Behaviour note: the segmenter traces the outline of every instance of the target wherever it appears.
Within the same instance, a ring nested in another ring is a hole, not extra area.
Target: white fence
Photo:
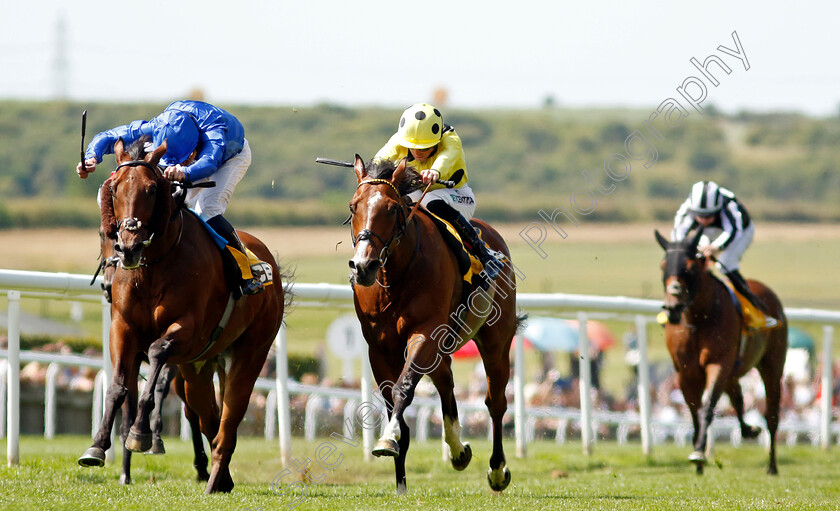
[[[535,417],[554,417],[564,421],[574,420],[579,423],[584,452],[590,453],[594,442],[593,422],[610,422],[620,425],[619,439],[629,424],[640,424],[643,453],[649,454],[654,436],[662,436],[663,426],[651,424],[647,356],[647,325],[661,308],[661,301],[619,297],[604,297],[584,295],[517,293],[517,305],[526,310],[559,311],[577,310],[580,332],[580,410],[526,409],[524,395],[524,344],[520,336],[515,337],[514,376],[514,413],[517,456],[524,457]],[[101,279],[91,285],[89,276],[68,274],[0,270],[0,290],[8,290],[8,350],[0,353],[0,358],[8,358],[6,369],[6,412],[7,458],[9,465],[17,464],[19,457],[19,428],[20,300],[22,295],[98,302],[102,304],[102,332],[103,350],[102,371],[97,380],[97,400],[104,399],[104,391],[111,377],[108,343],[110,327],[110,308],[98,292]],[[638,334],[640,407],[638,415],[619,417],[592,410],[590,399],[591,381],[588,338],[585,333],[588,314],[584,311],[602,311],[634,314]],[[269,412],[276,411],[281,456],[285,465],[291,454],[291,434],[289,404],[289,391],[325,396],[338,392],[353,403],[375,403],[370,371],[363,356],[361,392],[305,386],[288,382],[285,326],[275,338],[277,362],[275,382],[259,379],[256,387],[270,391],[266,413],[266,437],[273,436],[273,416],[269,421]],[[292,288],[299,306],[318,306],[348,304],[353,298],[349,286],[295,283]],[[807,425],[783,424],[780,430],[794,434],[807,433],[825,448],[829,447],[832,434],[838,434],[838,425],[831,425],[832,372],[823,370],[821,397],[821,418],[819,432],[809,431]],[[823,367],[831,368],[833,325],[840,324],[840,311],[789,308],[784,311],[790,321],[823,323]],[[48,386],[46,407],[47,429],[54,426],[54,389],[51,401]],[[363,428],[364,452],[369,453],[373,444],[373,429]],[[424,419],[428,419],[433,404],[417,400]],[[54,363],[91,364],[75,356],[73,361],[50,359]],[[96,404],[94,413],[101,417],[102,407]],[[348,405],[344,412],[352,414],[355,408]],[[562,442],[559,426],[556,439]],[[41,353],[40,357],[59,357]]]

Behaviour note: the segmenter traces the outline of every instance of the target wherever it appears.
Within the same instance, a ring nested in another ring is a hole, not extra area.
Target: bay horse
[[[197,215],[177,207],[171,193],[171,183],[161,173],[157,163],[166,151],[166,142],[149,154],[139,147],[130,153],[125,151],[121,139],[114,147],[118,165],[107,190],[103,189],[102,216],[106,236],[117,240],[114,248],[120,260],[112,285],[110,348],[114,376],[107,390],[104,417],[93,444],[77,461],[84,466],[103,466],[117,409],[125,400],[129,405],[124,446],[133,452],[145,452],[153,445],[150,418],[157,382],[166,363],[177,364],[184,381],[184,395],[188,407],[197,414],[202,432],[210,442],[212,453],[211,469],[204,493],[229,492],[235,487],[228,468],[235,448],[237,429],[246,411],[254,385],[283,319],[285,304],[282,276],[269,250],[256,238],[244,232],[238,233],[242,242],[272,269],[272,280],[262,293],[234,301],[226,283],[220,250]],[[217,357],[223,353],[230,358],[221,407],[216,402],[213,381]],[[148,379],[138,400],[136,381],[142,355],[147,355],[150,365]]]
[[[666,252],[662,265],[665,296],[663,307],[668,313],[665,335],[666,344],[678,375],[679,385],[690,411],[694,427],[693,449],[688,461],[695,463],[697,473],[702,474],[706,459],[707,435],[719,398],[726,392],[735,410],[743,438],[756,438],[761,428],[749,426],[743,421],[744,401],[739,380],[755,366],[765,386],[766,402],[765,417],[770,438],[768,474],[777,475],[775,440],[779,419],[781,384],[787,348],[787,322],[780,300],[770,288],[755,280],[747,281],[750,288],[767,306],[779,323],[776,328],[751,331],[742,337],[744,322],[740,309],[726,285],[711,273],[708,259],[698,254],[697,247],[702,234],[702,229],[691,238],[678,242],[669,242],[656,230],[655,235],[659,244]]]
[[[479,288],[470,296],[468,312],[462,303],[463,281],[454,254],[447,246],[431,218],[426,213],[412,215],[403,196],[418,179],[416,172],[406,169],[404,160],[398,167],[387,161],[366,165],[357,154],[353,164],[358,184],[349,206],[354,255],[349,263],[356,311],[367,343],[371,368],[388,409],[389,421],[373,451],[373,455],[394,457],[397,494],[406,493],[405,460],[409,445],[409,430],[403,414],[412,401],[416,385],[425,373],[430,377],[440,395],[445,439],[450,449],[452,466],[457,470],[465,469],[473,456],[469,444],[461,442],[450,355],[471,338],[475,339],[487,373],[488,389],[485,399],[493,424],[493,450],[489,461],[488,482],[494,491],[503,491],[512,477],[504,459],[502,422],[507,406],[505,389],[510,373],[509,351],[512,339],[522,320],[515,312],[515,277],[511,263],[507,264],[496,282],[503,282],[486,290]],[[481,220],[473,220],[488,245],[510,257],[509,250],[499,233]]]
[[[163,403],[171,388],[179,396],[184,404],[184,412],[189,424],[194,453],[193,465],[197,473],[196,479],[201,482],[209,479],[207,468],[208,459],[204,449],[198,416],[186,403],[183,378],[177,366],[173,364],[165,364],[154,390],[154,406],[150,415],[150,426],[152,434],[152,445],[149,451],[143,454],[165,454],[165,449],[161,435],[163,427],[162,417]],[[101,270],[103,277],[102,288],[104,296],[108,303],[112,303],[111,291],[114,274],[119,264],[119,260],[114,251],[114,240],[106,236],[104,230],[101,226],[99,230],[100,242],[100,263],[94,275],[92,284]],[[129,419],[129,404],[127,399],[122,406],[123,410],[121,440],[123,447],[122,468],[120,478],[120,484],[131,484],[131,452],[124,445],[131,421]],[[223,361],[218,360],[216,372],[222,392],[224,391],[225,372]],[[110,188],[111,182],[109,177],[102,186]],[[151,137],[140,137],[143,143],[151,141]]]

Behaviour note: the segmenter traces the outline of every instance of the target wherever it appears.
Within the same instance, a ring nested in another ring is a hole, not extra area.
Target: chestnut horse
[[[740,309],[726,285],[711,273],[707,259],[697,253],[697,246],[703,231],[681,242],[669,242],[657,231],[655,237],[666,253],[662,266],[665,297],[663,308],[668,311],[668,322],[665,326],[665,338],[679,381],[680,387],[691,414],[694,427],[693,445],[694,451],[688,459],[696,465],[697,474],[702,474],[706,460],[707,434],[719,399],[725,391],[737,414],[743,438],[756,438],[761,430],[746,424],[743,419],[744,402],[739,380],[755,366],[765,385],[766,403],[765,417],[770,438],[768,474],[777,474],[775,440],[779,419],[781,383],[787,348],[787,323],[781,303],[773,291],[758,281],[748,280],[749,288],[768,306],[770,313],[780,321],[776,328],[751,331],[742,337],[744,325]]]
[[[285,304],[282,277],[270,252],[259,240],[244,232],[239,233],[241,241],[272,269],[273,282],[260,294],[233,301],[224,276],[220,251],[197,216],[177,207],[171,195],[171,184],[161,173],[157,165],[166,150],[165,142],[150,155],[138,147],[130,154],[124,151],[122,140],[115,144],[117,167],[108,189],[103,189],[102,206],[103,226],[107,237],[116,239],[115,250],[120,260],[112,285],[112,321],[110,342],[113,376],[106,395],[105,415],[92,445],[78,461],[82,466],[103,466],[116,412],[124,400],[129,403],[124,446],[133,452],[145,452],[153,446],[150,419],[158,379],[166,363],[177,364],[184,380],[184,395],[188,407],[198,415],[202,433],[209,439],[212,450],[212,464],[205,492],[230,492],[234,486],[228,467],[236,444],[237,429],[246,411],[253,387],[282,321]],[[217,358],[223,352],[231,357],[220,410],[216,401],[213,380]],[[136,383],[142,354],[147,354],[150,365],[148,379],[138,400]]]
[[[372,371],[387,405],[390,419],[373,451],[373,455],[394,457],[397,494],[406,492],[405,460],[409,444],[409,429],[403,415],[413,398],[416,385],[425,373],[431,378],[440,395],[446,442],[450,449],[452,466],[457,470],[464,470],[472,458],[469,445],[461,442],[450,355],[471,338],[475,339],[486,370],[488,385],[486,400],[493,426],[493,451],[489,461],[488,481],[493,490],[502,491],[508,486],[511,476],[506,464],[502,440],[502,419],[507,407],[505,389],[510,373],[509,351],[512,339],[521,321],[515,311],[515,276],[510,263],[487,292],[481,288],[470,295],[468,313],[462,302],[463,281],[454,255],[445,243],[433,221],[423,212],[412,216],[403,196],[417,179],[415,171],[406,170],[404,161],[397,167],[388,161],[366,166],[357,154],[354,164],[358,185],[350,204],[354,255],[350,262],[355,308],[367,343]],[[484,222],[473,220],[488,245],[510,257],[508,249],[500,235]]]
[[[208,460],[204,449],[198,417],[186,404],[184,393],[184,382],[176,365],[167,364],[163,370],[155,388],[154,406],[150,418],[150,425],[152,432],[152,447],[146,454],[164,454],[165,450],[162,438],[162,409],[164,400],[172,387],[184,403],[184,412],[190,427],[194,453],[194,467],[197,473],[196,480],[205,482],[210,478],[207,469]],[[94,281],[99,272],[103,273],[102,291],[107,301],[112,304],[111,292],[113,277],[120,259],[114,254],[114,240],[107,238],[100,227],[100,264],[94,276]],[[123,447],[122,469],[120,480],[121,484],[131,484],[131,451]],[[222,391],[225,379],[224,365],[220,362],[216,367]],[[122,404],[123,414],[123,424],[130,424],[128,413],[129,407],[127,400]],[[129,428],[125,427],[121,438],[123,443]],[[103,186],[111,187],[110,177]]]

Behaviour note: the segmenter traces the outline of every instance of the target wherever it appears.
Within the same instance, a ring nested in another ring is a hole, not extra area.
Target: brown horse
[[[698,255],[697,248],[702,232],[680,242],[669,242],[657,231],[655,237],[666,253],[662,266],[665,291],[664,307],[668,312],[668,322],[665,326],[666,343],[679,378],[680,387],[691,414],[694,426],[694,451],[688,459],[696,464],[696,472],[701,475],[706,461],[707,434],[714,415],[714,409],[723,392],[727,394],[736,412],[743,438],[756,438],[761,430],[748,425],[743,421],[744,402],[739,379],[754,367],[758,370],[765,386],[766,400],[766,419],[770,440],[768,474],[777,474],[775,440],[779,419],[781,383],[787,348],[787,323],[780,300],[769,288],[757,281],[748,281],[750,288],[769,308],[772,315],[780,321],[776,328],[756,331],[742,337],[743,319],[727,286],[711,273],[706,258]]]
[[[115,151],[118,167],[102,197],[103,226],[107,237],[116,239],[115,250],[121,261],[113,280],[112,323],[110,341],[113,377],[107,392],[104,418],[92,445],[78,461],[82,466],[102,466],[116,412],[123,401],[128,401],[125,447],[134,452],[145,452],[153,446],[150,418],[157,381],[166,363],[177,364],[184,379],[184,395],[188,407],[198,415],[202,433],[210,440],[213,461],[205,493],[232,491],[234,484],[230,475],[229,466],[236,442],[236,432],[248,406],[249,397],[282,320],[285,303],[282,277],[270,252],[260,241],[244,232],[239,237],[261,260],[270,263],[274,281],[260,294],[233,301],[224,277],[220,251],[198,217],[176,206],[171,194],[171,185],[156,166],[166,150],[165,142],[150,155],[137,146],[130,154],[124,151],[122,141],[117,141]],[[220,411],[217,403],[212,379],[218,355],[223,352],[231,357]],[[149,376],[138,403],[136,382],[141,358],[145,352],[150,363]]]
[[[463,281],[454,255],[444,242],[432,220],[424,212],[412,216],[403,197],[417,173],[406,170],[404,162],[395,168],[389,161],[366,166],[357,154],[354,167],[359,183],[350,204],[354,255],[350,263],[355,306],[369,350],[369,357],[374,376],[387,405],[390,419],[373,452],[374,456],[394,456],[397,493],[406,492],[405,460],[409,444],[409,430],[403,415],[413,398],[415,386],[425,373],[431,378],[440,395],[446,440],[451,452],[451,463],[456,470],[463,470],[471,460],[471,448],[460,440],[461,431],[453,389],[450,354],[471,338],[476,340],[486,371],[488,383],[486,402],[493,423],[493,451],[489,462],[488,480],[492,490],[501,491],[508,486],[511,476],[505,462],[502,439],[502,419],[507,407],[505,389],[510,373],[509,351],[512,338],[521,322],[515,311],[515,276],[511,265],[506,265],[497,282],[486,290],[478,288],[462,306]],[[487,245],[509,257],[509,251],[501,236],[484,222],[473,220]]]
[[[197,414],[187,406],[184,391],[184,382],[176,365],[167,364],[162,371],[155,388],[154,405],[150,418],[150,427],[152,431],[152,448],[145,454],[165,454],[165,449],[161,436],[163,427],[162,418],[163,402],[172,387],[184,403],[184,411],[190,427],[194,453],[194,461],[193,465],[196,470],[198,481],[206,481],[210,478],[207,469],[208,458],[205,453]],[[107,302],[112,303],[111,293],[113,277],[119,262],[114,250],[114,241],[104,235],[104,231],[100,227],[100,264],[94,277],[102,270],[103,276],[102,290]],[[123,446],[122,469],[120,480],[121,484],[131,484],[131,451]],[[217,374],[223,392],[225,375],[223,362],[217,365]],[[123,412],[123,425],[129,425],[129,401],[124,401],[122,406]],[[129,426],[123,426],[121,440],[124,445]],[[103,186],[111,187],[110,177]]]

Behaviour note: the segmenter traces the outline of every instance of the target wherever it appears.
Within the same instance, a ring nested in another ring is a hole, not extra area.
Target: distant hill
[[[477,216],[494,221],[539,221],[538,211],[563,208],[581,221],[632,221],[670,218],[695,180],[713,179],[735,191],[756,218],[777,221],[837,221],[840,217],[840,151],[840,120],[808,117],[793,113],[721,115],[712,106],[706,115],[693,113],[672,128],[661,115],[645,127],[653,110],[575,110],[552,108],[537,110],[472,110],[444,109],[444,119],[455,127],[464,141],[470,180],[479,202]],[[346,218],[346,205],[356,185],[352,170],[315,164],[317,155],[349,160],[358,151],[367,161],[395,130],[400,111],[377,108],[351,108],[324,104],[310,107],[260,107],[219,104],[241,118],[253,151],[252,167],[238,187],[228,213],[234,222],[250,225],[336,224]],[[99,217],[93,197],[114,161],[110,155],[92,178],[80,181],[73,171],[79,156],[81,111],[88,109],[87,143],[99,131],[137,119],[147,119],[162,111],[164,104],[134,104],[0,101],[0,227],[96,225]]]

